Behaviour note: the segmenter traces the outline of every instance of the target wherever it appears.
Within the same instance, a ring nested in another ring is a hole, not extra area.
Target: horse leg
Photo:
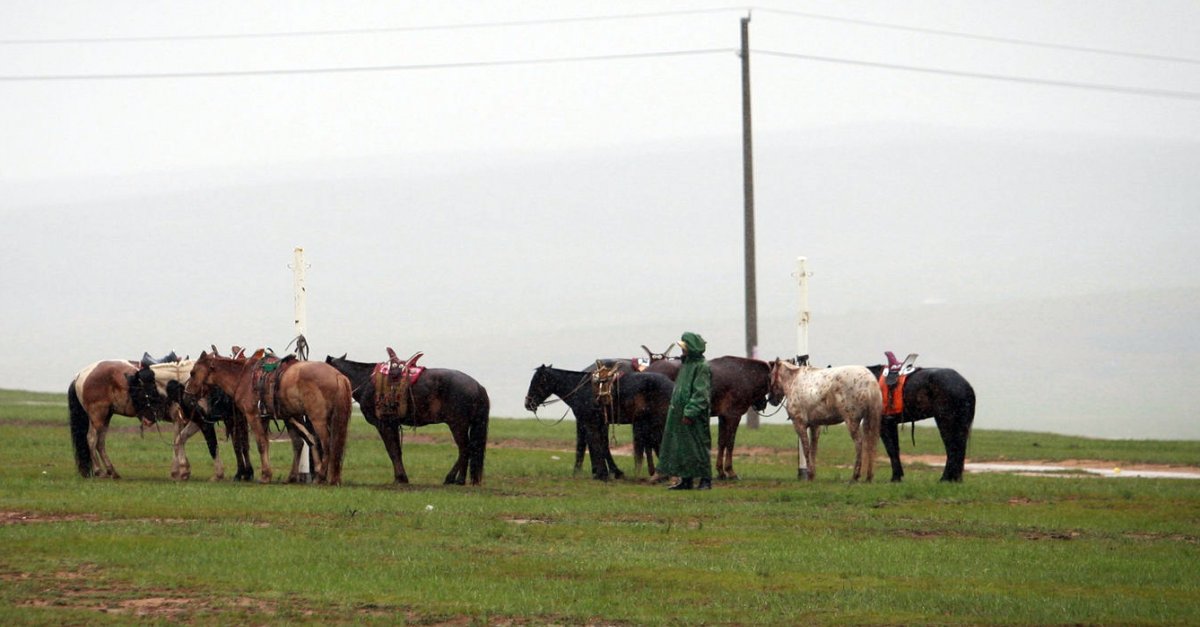
[[[455,424],[451,431],[454,441],[458,449],[458,456],[453,466],[444,479],[444,485],[466,485],[467,468],[469,456],[469,447],[467,422],[463,420]]]
[[[809,430],[811,441],[809,451],[811,453],[807,457],[809,464],[808,468],[809,480],[815,479],[816,459],[818,455],[818,446],[820,435],[820,427],[815,425],[810,425]]]
[[[845,421],[855,448],[855,459],[853,472],[851,482],[857,482],[861,478],[863,467],[863,439],[864,435],[862,427],[857,419],[852,418]]]
[[[881,427],[881,415],[877,412],[873,412],[866,417],[863,422],[862,444],[866,476],[866,482],[873,482],[876,451],[878,441]]]
[[[232,445],[238,469],[235,475],[235,481],[254,481],[254,473],[249,452],[248,426],[245,417],[240,411],[236,411],[225,419],[227,437],[232,438]]]
[[[573,474],[578,474],[581,469],[586,447],[589,447],[587,431],[583,422],[578,419],[576,421],[576,454]]]
[[[731,416],[719,416],[718,458],[718,479],[736,480],[740,478],[732,467],[732,455],[735,445],[736,436],[742,415]]]
[[[398,423],[391,421],[380,421],[373,422],[382,439],[386,450],[393,464],[394,476],[394,482],[400,484],[410,483],[402,461],[402,454]]]
[[[91,416],[91,425],[88,436],[89,447],[91,448],[93,461],[93,474],[97,477],[108,477],[114,479],[120,478],[107,454],[105,445],[107,433],[112,414],[110,410],[104,414],[97,413]]]
[[[214,424],[206,422],[196,422],[196,428],[203,434],[213,462],[213,475],[210,481],[218,481],[223,480],[225,473],[222,460],[219,454],[218,445]]]
[[[964,421],[961,416],[947,416],[937,415],[935,420],[947,454],[946,463],[940,481],[961,482],[965,464],[966,445],[969,435],[970,421]]]
[[[798,461],[797,474],[797,479],[806,479],[810,481],[814,480],[814,461],[810,452],[809,428],[801,419],[794,419],[794,425],[800,444],[801,452],[803,459]],[[804,466],[799,465],[801,461],[804,461]]]
[[[880,432],[880,436],[890,461],[892,470],[891,482],[898,482],[902,481],[904,474],[899,451],[898,429],[900,421],[899,417],[890,419],[886,418],[881,421]]]
[[[609,463],[607,459],[610,455],[607,444],[607,434],[601,425],[586,424],[588,452],[591,459],[593,479],[605,481],[609,480]]]
[[[266,484],[271,483],[273,472],[270,464],[269,451],[269,439],[266,432],[266,428],[256,411],[247,412],[243,411],[248,428],[253,431],[257,447],[260,457],[260,477],[259,482]]]
[[[172,465],[171,478],[177,480],[190,480],[190,463],[186,455],[185,446],[187,439],[199,429],[193,422],[181,419],[174,421],[175,430],[173,442],[174,457]]]

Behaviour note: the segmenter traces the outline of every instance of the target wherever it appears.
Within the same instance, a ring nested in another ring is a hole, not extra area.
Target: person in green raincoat
[[[689,490],[694,488],[693,480],[699,478],[699,489],[711,489],[711,466],[710,459],[711,439],[709,423],[711,412],[711,371],[704,357],[706,342],[700,335],[686,331],[678,344],[683,348],[682,366],[676,378],[660,448],[660,461],[658,472],[665,476],[678,476],[681,480],[668,488],[674,490]]]

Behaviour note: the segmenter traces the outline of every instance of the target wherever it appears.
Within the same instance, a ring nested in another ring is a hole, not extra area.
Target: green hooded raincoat
[[[681,368],[676,378],[661,445],[659,473],[665,476],[672,476],[711,479],[711,466],[710,459],[711,439],[709,423],[711,412],[711,371],[703,355],[706,345],[702,337],[689,331],[681,336],[686,349]],[[683,423],[685,417],[691,420],[690,426]]]

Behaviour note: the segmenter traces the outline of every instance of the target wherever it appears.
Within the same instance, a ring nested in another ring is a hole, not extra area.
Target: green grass
[[[135,419],[116,417],[108,445],[121,481],[83,480],[74,474],[63,395],[0,391],[0,433],[5,461],[0,480],[0,618],[5,624],[168,622],[635,624],[1200,624],[1200,482],[1172,480],[1027,477],[995,474],[968,475],[960,485],[940,484],[940,467],[909,464],[905,483],[848,484],[849,437],[833,428],[823,437],[818,481],[795,481],[795,437],[787,425],[739,432],[738,482],[718,484],[712,492],[674,493],[633,480],[600,483],[572,473],[574,424],[495,419],[491,423],[485,483],[482,487],[441,486],[455,452],[442,425],[409,431],[404,456],[413,485],[392,486],[389,462],[375,431],[355,416],[341,488],[208,482],[212,466],[197,437],[191,445],[193,481],[170,481],[170,430],[139,432]],[[968,459],[1095,459],[1126,463],[1198,463],[1200,442],[1103,441],[1032,433],[977,431]],[[941,453],[935,429],[917,429],[915,449],[904,431],[904,453]],[[290,463],[288,447],[276,443],[271,456],[277,471]],[[630,457],[617,457],[624,470],[633,471]],[[232,455],[222,446],[223,460],[232,469]],[[628,443],[627,426],[617,440]]]

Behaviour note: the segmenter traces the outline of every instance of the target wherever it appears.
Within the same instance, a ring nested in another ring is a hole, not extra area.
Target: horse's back
[[[77,373],[73,381],[77,397],[84,403],[94,400],[99,396],[107,396],[112,383],[121,381],[115,377],[122,377],[127,374],[135,373],[137,369],[132,363],[126,360],[101,360],[88,365]]]
[[[975,404],[975,393],[972,386],[962,375],[952,368],[921,368],[908,375],[905,383],[906,404],[924,410],[934,416],[940,408],[953,408],[973,416]]]

